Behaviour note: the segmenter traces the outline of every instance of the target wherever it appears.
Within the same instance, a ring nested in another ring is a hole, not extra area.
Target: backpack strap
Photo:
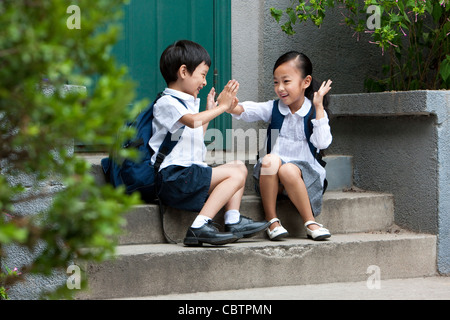
[[[155,171],[157,174],[161,165],[167,155],[171,152],[178,142],[178,139],[174,140],[172,140],[172,135],[169,131],[159,148],[154,165]],[[176,99],[187,109],[187,107],[183,100],[175,96],[171,95],[172,97]],[[184,126],[177,130],[177,134],[180,138],[185,127],[186,126]],[[159,94],[157,99],[159,99],[162,95],[163,94]],[[155,102],[156,104],[156,99]],[[152,119],[153,121],[153,116]]]
[[[279,100],[274,100],[273,105],[271,122],[268,128],[267,137],[267,154],[271,153],[272,149],[274,146],[277,139],[272,137],[273,132],[274,133],[279,133],[281,129],[284,119],[284,117],[279,110]]]
[[[310,111],[309,112],[304,118],[304,125],[305,133],[308,143],[310,150],[314,157],[319,163],[321,166],[325,168],[327,163],[321,158],[323,158],[321,153],[317,149],[311,142],[311,136],[313,132],[313,127],[312,120],[316,118],[316,111],[314,107],[312,106]],[[324,183],[327,183],[326,179]]]
[[[316,118],[316,113],[315,109],[312,105],[308,113],[304,118],[304,129],[306,138],[311,152],[315,159],[318,151],[316,147],[311,143],[310,139],[313,132],[313,125],[311,120]]]
[[[158,183],[158,177],[159,169],[166,156],[170,153],[178,142],[178,139],[173,141],[172,138],[172,133],[168,132],[159,149],[156,158],[154,166],[156,181],[155,180],[156,195],[157,197],[159,210],[162,229],[163,234],[167,242],[170,243],[176,244],[177,242],[170,238],[165,231],[164,224],[164,217],[165,207],[161,200],[159,196]],[[175,98],[187,109],[186,105],[179,97],[171,96]],[[178,129],[177,133],[181,138],[181,135],[184,130],[185,126]],[[158,100],[163,94],[159,94],[157,98]],[[153,121],[153,115],[152,118]]]

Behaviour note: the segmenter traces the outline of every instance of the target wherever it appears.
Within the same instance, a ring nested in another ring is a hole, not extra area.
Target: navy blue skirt
[[[182,210],[198,212],[202,209],[209,195],[208,192],[210,187],[212,176],[212,168],[208,166],[204,167],[193,165],[189,167],[185,167],[173,165],[161,170],[158,175],[158,180],[159,196],[161,200],[165,205]]]

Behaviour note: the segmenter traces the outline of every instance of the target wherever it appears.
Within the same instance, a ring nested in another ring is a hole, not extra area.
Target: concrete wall
[[[267,100],[274,97],[272,72],[274,63],[283,53],[292,50],[303,52],[311,59],[314,67],[313,75],[320,80],[333,79],[333,93],[355,93],[364,92],[363,82],[368,75],[376,75],[386,57],[381,56],[381,49],[375,45],[369,43],[370,37],[365,34],[361,34],[358,41],[358,36],[346,26],[342,25],[343,17],[339,8],[332,9],[328,12],[323,25],[319,29],[310,22],[303,24],[296,25],[297,35],[289,36],[282,32],[279,24],[270,16],[270,7],[283,9],[291,4],[292,0],[232,0],[232,71],[233,77],[239,80],[241,84],[239,95],[240,100]]]
[[[438,234],[438,271],[444,274],[450,274],[450,91],[420,91],[338,95],[333,96],[334,119],[332,119],[333,143],[327,152],[354,155],[354,185],[367,190],[390,192],[394,194],[395,204],[395,222],[403,227],[414,231]]]
[[[416,231],[436,234],[438,229],[436,211],[438,203],[437,184],[437,172],[438,162],[436,150],[437,146],[437,136],[434,129],[437,117],[433,116],[385,116],[365,117],[351,116],[334,118],[332,121],[334,141],[326,153],[352,155],[354,163],[354,185],[365,190],[393,193],[395,201],[395,220],[398,225]]]
[[[239,81],[241,85],[238,96],[241,101],[259,101],[260,97],[259,89],[263,71],[263,57],[262,53],[263,43],[263,39],[264,5],[264,1],[246,0],[232,0],[232,22],[232,76]],[[255,126],[253,124],[248,124],[241,121],[237,121],[233,119],[233,128],[241,128],[245,130]]]

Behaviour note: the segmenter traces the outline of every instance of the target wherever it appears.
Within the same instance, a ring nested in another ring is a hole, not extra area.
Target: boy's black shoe
[[[240,237],[244,237],[245,238],[250,237],[257,233],[266,229],[270,226],[270,222],[265,221],[257,222],[254,221],[250,218],[241,215],[238,223],[232,224],[225,224],[225,231],[230,232]]]
[[[220,232],[214,225],[214,221],[210,220],[199,228],[194,228],[190,227],[187,232],[183,243],[188,246],[200,246],[204,243],[215,245],[222,245],[233,242],[237,241],[240,237],[232,233],[228,232]]]

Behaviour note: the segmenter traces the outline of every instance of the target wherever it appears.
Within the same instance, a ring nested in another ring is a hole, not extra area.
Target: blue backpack
[[[179,139],[172,139],[172,134],[168,132],[158,152],[155,164],[152,166],[151,159],[154,153],[149,145],[149,141],[152,136],[153,128],[152,123],[154,118],[153,113],[153,108],[155,104],[163,95],[161,92],[154,101],[142,112],[138,116],[134,122],[128,125],[134,127],[136,131],[135,137],[124,144],[122,148],[136,148],[139,152],[140,156],[137,162],[126,158],[120,164],[113,160],[112,156],[101,160],[101,165],[107,181],[115,187],[125,185],[127,195],[135,192],[139,192],[142,200],[148,203],[154,203],[158,198],[156,179],[159,168],[165,157],[170,153],[177,143]],[[182,127],[176,134],[180,137],[184,127]],[[182,100],[173,96],[175,98],[187,108]]]
[[[272,117],[271,122],[268,128],[267,135],[267,154],[269,154],[273,147],[276,140],[272,138],[272,130],[277,130],[280,132],[282,125],[284,121],[284,117],[279,110],[279,100],[274,100],[272,112]],[[326,162],[322,158],[322,156],[315,146],[311,143],[310,138],[313,132],[313,125],[311,120],[316,118],[316,112],[314,106],[312,106],[309,112],[304,118],[304,128],[307,141],[311,152],[313,156],[319,163],[322,167],[326,167]],[[323,193],[325,193],[329,182],[325,179]]]

